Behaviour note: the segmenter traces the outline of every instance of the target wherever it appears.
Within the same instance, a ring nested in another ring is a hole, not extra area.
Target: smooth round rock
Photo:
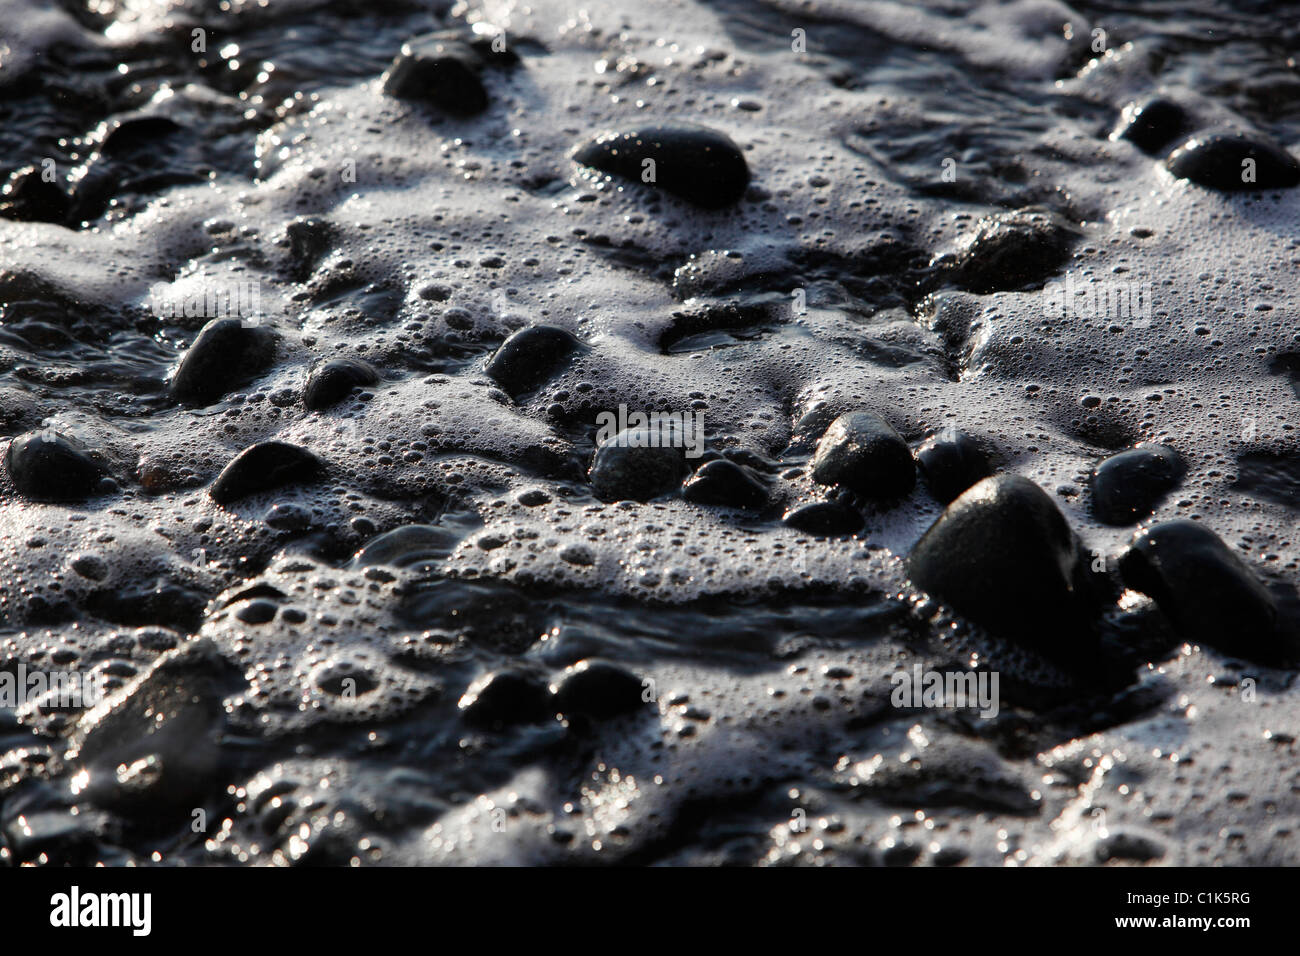
[[[602,661],[583,660],[568,668],[560,680],[551,685],[556,710],[566,716],[582,716],[594,719],[607,719],[638,710],[645,702],[643,698],[644,686],[641,679],[621,666]]]
[[[793,424],[788,452],[800,452],[816,448],[816,444],[829,426],[838,416],[833,406],[823,402],[818,402],[803,412]]]
[[[323,466],[319,459],[309,451],[286,442],[272,440],[255,444],[239,453],[222,471],[214,482],[209,492],[214,501],[224,504],[252,494],[292,484],[310,483],[319,477]]]
[[[354,358],[342,358],[318,364],[309,375],[303,391],[303,405],[310,410],[321,410],[336,404],[358,387],[376,384],[380,379],[374,367],[365,361]]]
[[[946,429],[925,441],[917,450],[915,457],[927,486],[936,499],[946,505],[974,484],[991,474],[992,469],[985,454],[976,442],[968,436],[953,429]]]
[[[596,496],[605,501],[629,500],[646,501],[675,489],[686,470],[684,451],[681,447],[666,446],[654,447],[647,444],[663,437],[658,431],[648,429],[626,429],[611,438],[597,448],[588,476]]]
[[[279,607],[276,603],[263,599],[257,599],[245,603],[234,612],[235,617],[242,622],[253,625],[258,625],[267,623],[274,619]]]
[[[1139,530],[1119,561],[1119,571],[1125,585],[1152,598],[1182,638],[1212,646],[1232,655],[1265,661],[1276,661],[1285,654],[1277,629],[1276,602],[1245,561],[1206,526],[1187,519],[1178,519]]]
[[[383,91],[388,95],[402,99],[427,102],[448,113],[459,116],[470,116],[482,112],[488,106],[488,95],[480,77],[481,60],[471,46],[452,34],[438,33],[426,37],[416,38],[404,43],[383,80]]]
[[[1165,446],[1144,444],[1109,457],[1100,463],[1091,475],[1092,507],[1094,516],[1104,523],[1115,525],[1131,524],[1150,514],[1165,494],[1177,487],[1186,469],[1177,452]]]
[[[822,485],[841,485],[869,498],[878,499],[894,499],[907,494],[915,485],[916,468],[910,449],[900,435],[883,419],[871,412],[860,411],[843,414],[831,424],[819,441],[812,463],[812,478]]]
[[[158,155],[161,143],[169,137],[185,132],[185,127],[169,117],[158,115],[134,114],[114,121],[108,130],[100,146],[102,155],[117,158],[151,158]]]
[[[686,500],[701,504],[750,509],[761,509],[768,501],[767,489],[747,469],[726,459],[708,461],[683,483],[682,494]]]
[[[663,190],[702,208],[718,209],[734,204],[743,197],[750,181],[750,173],[742,151],[729,137],[717,131],[693,124],[681,123],[644,127],[628,131],[604,133],[578,149],[574,157],[579,164]]]
[[[539,387],[559,372],[576,353],[585,350],[583,343],[565,330],[551,326],[539,325],[520,330],[507,338],[490,358],[485,369],[486,373],[514,398]]]
[[[908,573],[916,585],[971,620],[995,631],[1024,640],[1048,653],[1070,654],[1071,649],[1059,645],[1092,617],[1087,605],[1091,590],[1079,541],[1052,499],[1031,480],[1013,474],[1000,474],[981,480],[955,499],[912,549],[908,559]]]
[[[300,505],[290,502],[279,502],[272,506],[265,515],[263,520],[268,526],[277,530],[289,532],[297,532],[304,531],[310,527],[313,519],[311,510]]]
[[[1186,179],[1206,187],[1223,191],[1233,191],[1290,188],[1300,182],[1300,163],[1286,150],[1264,137],[1230,130],[1195,134],[1171,153],[1166,162],[1167,169],[1177,178]],[[1248,161],[1253,161],[1253,179],[1249,172]]]
[[[460,700],[458,705],[465,721],[472,726],[494,728],[539,722],[553,716],[558,709],[551,701],[550,689],[544,681],[530,674],[511,670],[501,670],[486,674],[472,683]]]
[[[49,429],[17,436],[11,443],[5,455],[5,463],[8,474],[18,492],[27,498],[39,501],[81,501],[94,494],[106,474],[105,469],[94,459],[80,442]]]
[[[834,537],[850,535],[862,529],[865,523],[862,514],[857,510],[843,503],[834,501],[818,501],[797,506],[787,511],[782,520],[785,525],[800,531],[820,537]]]
[[[1119,124],[1112,134],[1112,139],[1121,139],[1131,142],[1139,149],[1148,154],[1154,153],[1186,131],[1189,124],[1187,115],[1181,106],[1164,97],[1150,97],[1130,104],[1124,108]]]
[[[233,318],[212,320],[204,326],[181,360],[169,384],[170,393],[175,400],[191,406],[210,405],[269,366],[275,354],[275,335],[268,329]]]
[[[464,536],[463,530],[427,525],[414,524],[399,527],[373,538],[354,556],[353,565],[357,567],[388,566],[400,568],[416,568],[426,566],[436,566],[450,556]]]

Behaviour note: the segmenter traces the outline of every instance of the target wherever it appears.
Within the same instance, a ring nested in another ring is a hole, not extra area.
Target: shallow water
[[[1300,149],[1298,19],[1276,4],[741,2],[401,4],[347,3],[102,3],[93,9],[4,0],[0,24],[0,161],[7,172],[48,159],[73,198],[66,224],[0,220],[0,423],[8,437],[47,427],[90,448],[112,480],[74,504],[37,503],[0,475],[0,658],[34,669],[104,673],[119,692],[98,721],[44,706],[0,713],[0,850],[10,862],[339,863],[1297,863],[1295,674],[1189,641],[1132,591],[1098,624],[1114,652],[1102,681],[952,615],[911,586],[903,559],[944,508],[925,483],[889,506],[850,502],[866,519],[856,537],[817,537],[781,523],[786,509],[824,497],[794,425],[807,411],[875,410],[913,447],[948,426],[979,438],[996,468],[1028,477],[1049,493],[1094,559],[1110,565],[1135,532],[1094,518],[1087,477],[1101,459],[1146,440],[1175,447],[1188,470],[1144,524],[1189,517],[1213,529],[1269,588],[1295,636],[1300,386],[1299,190],[1223,193],[1174,178],[1157,156],[1110,136],[1126,104],[1157,92],[1184,105],[1193,131],[1231,124]],[[600,411],[702,411],[708,448],[748,466],[771,500],[752,511],[692,503],[673,491],[648,503],[598,500],[587,479]],[[573,150],[599,131],[685,121],[720,130],[742,147],[752,179],[740,203],[715,211],[574,164]],[[643,705],[619,716],[531,720],[500,730],[467,723],[460,699],[481,675],[508,667],[557,684],[582,659],[616,662],[644,686]],[[502,36],[520,65],[484,69],[488,109],[467,119],[384,94],[382,75],[405,40],[443,26]],[[167,306],[212,292],[244,292],[276,342],[268,368],[227,381],[213,404],[184,407],[168,392],[169,377],[210,314],[184,317]],[[1025,281],[964,282],[947,265],[983,217],[1035,204],[1078,231],[1061,263],[1035,265]],[[206,489],[238,451],[270,438],[306,447],[324,464],[319,478],[217,504]],[[891,676],[914,666],[999,672],[999,715],[891,707]],[[538,323],[566,329],[586,346],[536,389],[511,398],[484,369],[507,334]],[[300,401],[313,362],[363,357],[381,378],[319,412]],[[1144,291],[1147,315],[1050,310],[1051,285],[1067,279]],[[105,145],[114,121],[139,114],[173,121],[127,127]],[[154,662],[193,635],[205,639],[152,673]],[[379,535],[412,524],[436,529],[396,540]],[[149,727],[148,701],[169,719]]]

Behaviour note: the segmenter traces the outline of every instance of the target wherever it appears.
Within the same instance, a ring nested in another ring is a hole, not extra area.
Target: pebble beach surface
[[[7,863],[202,864],[1135,865],[1300,864],[1300,282],[1300,15],[1278,4],[1109,4],[741,0],[429,3],[0,0],[0,859]],[[990,706],[953,707],[895,694],[900,679],[932,673],[993,678]],[[102,693],[92,701],[3,691],[17,673],[78,674]]]

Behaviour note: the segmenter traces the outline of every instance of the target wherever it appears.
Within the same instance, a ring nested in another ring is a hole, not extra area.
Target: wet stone
[[[633,500],[645,502],[675,488],[687,468],[683,448],[667,445],[654,446],[649,443],[660,441],[663,436],[659,431],[648,429],[625,429],[598,447],[588,474],[594,493],[603,501]]]
[[[557,708],[552,704],[550,689],[544,681],[528,673],[511,670],[498,670],[485,675],[472,683],[460,700],[459,707],[466,722],[472,726],[493,728],[541,722],[554,715]]]
[[[275,334],[268,329],[233,318],[212,320],[202,329],[181,360],[170,382],[170,393],[175,400],[190,406],[208,406],[270,366],[275,350]]]
[[[927,486],[936,499],[947,505],[972,485],[991,474],[992,469],[983,451],[972,438],[953,429],[947,429],[927,439],[917,450],[916,459]]]
[[[789,510],[783,517],[783,523],[792,528],[820,537],[833,537],[853,534],[862,529],[864,522],[862,514],[857,510],[843,503],[835,501],[818,501],[797,506]]]
[[[1073,655],[1061,643],[1075,637],[1093,614],[1088,605],[1092,594],[1084,555],[1078,539],[1051,498],[1033,482],[1018,475],[1000,474],[981,480],[953,501],[913,548],[908,560],[909,575],[916,585],[966,617],[997,632],[1018,638],[1059,659]]]
[[[100,557],[96,555],[78,555],[72,559],[69,566],[80,576],[91,581],[102,581],[110,574],[108,564]]]
[[[915,464],[907,444],[887,422],[873,413],[861,411],[842,415],[833,422],[819,441],[812,465],[813,480],[824,485],[841,485],[869,498],[885,500],[901,497],[911,491],[915,483]]]
[[[199,639],[163,654],[148,670],[87,712],[75,727],[68,756],[70,762],[83,766],[87,773],[86,795],[96,804],[110,808],[169,809],[187,814],[192,807],[202,806],[212,782],[224,763],[219,738],[224,725],[224,697],[244,686],[239,670],[220,655],[213,642]]]
[[[446,528],[428,525],[406,525],[387,532],[372,539],[355,556],[353,564],[358,567],[386,566],[400,568],[415,568],[438,565],[453,552],[463,536],[462,532]]]
[[[701,504],[750,509],[761,509],[767,502],[767,492],[763,485],[745,468],[725,459],[706,462],[682,485],[682,494],[686,500]]]
[[[522,60],[515,49],[530,46],[536,49],[544,49],[533,40],[516,37],[507,38],[504,33],[489,35],[475,34],[466,42],[486,66],[506,68],[517,66]]]
[[[137,626],[162,625],[185,631],[194,631],[199,625],[208,596],[171,581],[160,579],[149,584],[125,588],[111,587],[96,591],[86,597],[86,609],[95,616],[114,623]]]
[[[118,158],[139,158],[156,152],[161,141],[184,131],[184,127],[176,121],[164,116],[154,115],[136,115],[121,118],[113,122],[101,144],[100,151],[103,155]]]
[[[365,361],[354,358],[332,360],[319,364],[309,374],[303,393],[303,405],[310,410],[321,410],[336,404],[358,387],[376,384],[380,379],[374,367]]]
[[[301,447],[280,441],[266,441],[251,446],[238,454],[220,473],[210,489],[210,496],[218,503],[225,504],[246,496],[291,484],[311,483],[321,474],[322,464],[316,456]]]
[[[255,625],[264,624],[273,620],[278,610],[278,605],[271,601],[263,599],[255,599],[244,604],[235,611],[235,617],[243,623]]]
[[[1093,514],[1102,522],[1114,525],[1131,524],[1150,514],[1163,496],[1177,486],[1185,470],[1182,460],[1174,450],[1161,445],[1141,445],[1103,460],[1093,472],[1091,480]]]
[[[383,89],[386,94],[401,99],[427,102],[448,113],[459,116],[471,116],[486,110],[488,103],[488,95],[480,77],[481,57],[472,47],[454,34],[441,32],[405,42],[384,79]]]
[[[28,166],[14,172],[0,192],[0,218],[24,221],[60,223],[67,219],[71,206],[70,197],[58,183],[45,178],[40,167]]]
[[[556,375],[571,358],[586,347],[578,339],[563,329],[542,325],[526,328],[514,333],[505,340],[488,361],[485,372],[514,398],[537,388]]]
[[[815,449],[818,441],[838,415],[834,407],[825,403],[817,403],[803,412],[793,424],[789,452],[798,453]]]
[[[304,281],[309,278],[322,258],[334,241],[337,230],[330,221],[318,217],[300,216],[289,223],[285,231],[285,241],[288,247],[289,267],[290,275],[297,281]]]
[[[81,501],[96,493],[106,475],[105,470],[78,441],[53,431],[44,430],[25,434],[14,439],[5,455],[5,465],[10,478],[18,492],[29,499],[40,501]]]
[[[645,703],[643,696],[644,686],[641,679],[622,667],[608,662],[584,660],[568,668],[560,680],[551,686],[556,710],[566,716],[582,716],[598,720],[611,718],[637,710]]]
[[[1196,134],[1171,153],[1166,163],[1168,170],[1177,178],[1189,180],[1202,186],[1223,191],[1290,188],[1300,182],[1300,163],[1281,146],[1263,137],[1230,130]]]
[[[311,526],[312,520],[312,514],[310,510],[300,505],[289,502],[280,502],[273,505],[267,512],[263,520],[268,526],[277,530],[292,532],[305,530]]]
[[[720,132],[692,124],[675,124],[645,127],[628,131],[602,134],[577,150],[574,157],[579,164],[661,189],[703,208],[720,208],[735,204],[742,198],[749,184],[750,173],[742,151],[730,138]]]
[[[1170,100],[1162,97],[1151,97],[1130,104],[1124,108],[1120,121],[1111,138],[1128,140],[1145,153],[1153,154],[1187,130],[1189,123],[1188,117],[1182,107]]]
[[[980,220],[973,231],[963,236],[957,243],[954,251],[937,257],[931,264],[951,275],[958,285],[967,290],[981,294],[1016,289],[1042,283],[1064,264],[1080,234],[1078,229],[1058,215],[1042,207],[1029,207]]]
[[[1178,519],[1139,530],[1119,560],[1119,569],[1125,585],[1152,598],[1183,639],[1197,641],[1229,654],[1272,663],[1289,656],[1277,628],[1277,609],[1274,599],[1248,565],[1211,530],[1191,520]]]

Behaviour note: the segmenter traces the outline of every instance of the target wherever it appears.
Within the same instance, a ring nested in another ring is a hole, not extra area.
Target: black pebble
[[[523,329],[510,335],[489,359],[484,371],[514,398],[535,389],[554,376],[574,354],[585,349],[583,343],[565,330],[550,326],[540,325]]]
[[[47,181],[42,175],[42,168],[34,166],[28,166],[14,172],[0,194],[0,217],[15,220],[60,223],[67,219],[71,205],[70,196],[55,182]]]
[[[237,319],[227,318],[213,320],[206,324],[184,355],[171,379],[169,391],[175,400],[191,406],[202,406],[212,404],[225,394],[267,368],[274,357],[275,335],[268,329]]]
[[[891,499],[900,497],[911,491],[915,483],[915,463],[907,444],[887,422],[873,413],[861,411],[842,415],[833,422],[819,441],[812,463],[812,478],[822,485],[841,485],[865,496],[876,499]]]
[[[1300,165],[1293,156],[1280,146],[1264,138],[1234,131],[1219,131],[1194,135],[1170,154],[1165,165],[1174,176],[1191,181],[1203,186],[1224,191],[1289,188],[1300,182]],[[1254,182],[1245,181],[1243,163],[1247,158],[1255,161]]]
[[[1162,523],[1138,531],[1119,561],[1119,570],[1125,585],[1152,598],[1183,638],[1212,646],[1233,655],[1274,663],[1285,655],[1278,633],[1276,603],[1248,565],[1211,530],[1191,520],[1181,519]]]
[[[248,689],[240,668],[225,658],[210,639],[191,640],[158,658],[151,667],[96,707],[84,712],[70,739],[69,757],[86,769],[89,783],[82,796],[98,806],[119,809],[131,819],[188,819],[192,807],[203,806],[223,773],[229,772],[228,755],[221,743],[227,728],[225,699]]]
[[[843,503],[834,501],[818,501],[797,506],[786,513],[782,520],[788,526],[819,537],[827,537],[849,535],[859,531],[864,525],[864,519],[859,511]]]
[[[1170,100],[1162,97],[1152,97],[1129,104],[1124,108],[1120,122],[1113,134],[1114,138],[1127,140],[1145,153],[1152,154],[1186,131],[1189,125],[1187,116],[1182,107]]]
[[[986,456],[976,442],[968,436],[953,429],[947,429],[926,440],[917,450],[916,459],[928,487],[936,499],[946,505],[972,485],[990,475],[992,470]]]
[[[134,115],[115,121],[100,145],[100,152],[106,157],[139,159],[157,155],[161,141],[184,131],[184,127],[170,118],[156,115]]]
[[[549,688],[545,682],[530,674],[508,670],[490,672],[474,682],[460,699],[459,707],[467,724],[483,727],[498,727],[539,722],[553,716],[558,709],[552,702]]]
[[[517,66],[520,62],[520,57],[512,46],[503,44],[500,48],[494,48],[494,44],[500,40],[504,40],[504,35],[489,36],[476,34],[466,41],[470,47],[480,58],[485,65],[506,68]],[[523,42],[536,45],[534,41],[528,40]],[[516,45],[520,42],[518,38],[514,38]]]
[[[106,474],[102,466],[90,457],[86,449],[77,442],[56,432],[47,430],[23,434],[12,441],[5,457],[6,468],[15,488],[26,498],[41,501],[72,501],[85,499],[93,494]]]
[[[606,719],[634,711],[642,706],[644,686],[640,678],[620,666],[608,662],[584,660],[567,669],[563,677],[552,687],[555,709],[566,716],[578,715],[596,719]]]
[[[686,500],[701,504],[753,509],[760,509],[767,503],[768,495],[762,484],[752,476],[748,470],[728,460],[720,459],[705,463],[682,486],[683,496]]]
[[[838,416],[834,408],[830,405],[823,403],[818,403],[803,413],[794,423],[787,453],[799,453],[815,449],[817,443],[828,427]]]
[[[279,607],[276,603],[263,599],[257,599],[245,603],[234,612],[234,616],[243,623],[258,625],[267,623],[274,619]]]
[[[966,617],[997,632],[1020,639],[1059,659],[1072,657],[1076,649],[1060,643],[1076,635],[1093,615],[1088,603],[1093,596],[1086,557],[1075,534],[1051,498],[1033,482],[1018,475],[999,474],[980,481],[954,500],[913,548],[907,563],[912,582]]]
[[[726,135],[692,123],[646,127],[624,132],[603,134],[578,149],[574,158],[580,164],[662,189],[698,206],[706,208],[721,208],[738,202],[744,195],[750,180],[748,167],[740,148]]]
[[[277,530],[289,532],[303,531],[310,527],[312,522],[312,513],[309,509],[297,504],[286,502],[279,502],[270,508],[263,519],[268,526]]]
[[[676,487],[686,469],[684,453],[681,448],[669,446],[653,447],[635,447],[630,444],[638,434],[645,441],[662,437],[652,429],[639,430],[629,429],[613,437],[597,448],[589,473],[589,480],[597,497],[605,501],[630,500],[647,501]]]
[[[365,361],[354,358],[332,360],[319,364],[311,371],[304,388],[303,403],[307,409],[318,410],[330,407],[343,399],[356,387],[375,384],[380,380],[374,367]]]
[[[1092,509],[1098,520],[1111,525],[1131,524],[1150,514],[1163,496],[1177,486],[1185,470],[1182,460],[1174,450],[1161,445],[1140,445],[1134,448],[1109,457],[1098,465],[1091,477]]]
[[[301,447],[284,442],[271,440],[259,443],[243,450],[224,468],[211,487],[210,495],[216,502],[224,504],[252,494],[296,483],[309,483],[320,475],[322,464],[316,456]]]
[[[158,579],[140,586],[116,586],[91,593],[86,599],[86,610],[97,618],[115,623],[139,627],[148,626],[164,626],[188,633],[198,629],[209,596],[165,579]]]
[[[337,229],[330,221],[318,217],[300,216],[291,221],[286,228],[285,238],[288,246],[289,274],[297,281],[304,281],[310,276],[324,255],[331,247],[337,234]]]
[[[1056,214],[1042,207],[1027,207],[981,220],[974,230],[961,238],[954,253],[936,258],[932,265],[951,272],[958,285],[969,291],[983,294],[1012,290],[1043,282],[1065,262],[1080,234],[1079,230]]]
[[[441,32],[405,42],[384,79],[384,93],[398,98],[429,102],[445,112],[460,116],[471,116],[485,110],[488,104],[488,95],[480,77],[481,58],[474,48],[454,34]]]

